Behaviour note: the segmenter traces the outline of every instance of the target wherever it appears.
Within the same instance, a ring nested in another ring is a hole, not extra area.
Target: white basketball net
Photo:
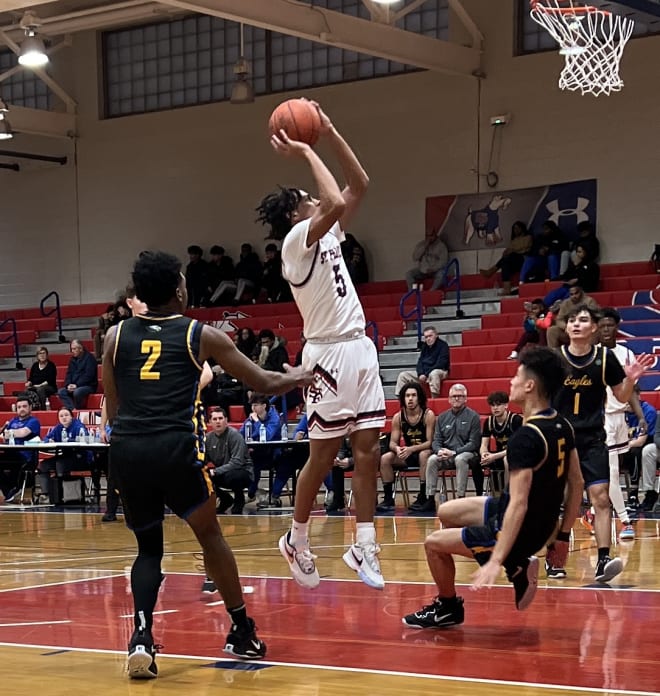
[[[582,95],[589,93],[597,96],[621,90],[624,84],[619,75],[619,64],[626,44],[633,32],[634,24],[632,20],[589,6],[574,4],[572,0],[531,0],[531,18],[548,31],[558,43],[565,62],[559,78],[559,87],[563,90],[580,91]]]

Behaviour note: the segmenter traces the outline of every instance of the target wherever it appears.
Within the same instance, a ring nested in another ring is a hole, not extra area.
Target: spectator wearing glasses
[[[569,297],[560,303],[555,303],[550,309],[556,317],[555,323],[547,329],[546,337],[548,347],[557,348],[563,344],[568,344],[569,340],[566,330],[568,315],[580,305],[586,305],[591,309],[595,311],[599,309],[597,302],[591,297],[586,294],[581,286],[575,285],[570,288],[569,293]]]
[[[449,345],[439,337],[435,327],[429,326],[424,329],[423,338],[424,343],[422,347],[415,371],[403,371],[398,375],[395,390],[395,394],[398,399],[403,385],[413,382],[428,383],[432,399],[440,396],[441,382],[448,377],[450,366]]]
[[[457,496],[462,499],[466,494],[469,468],[472,472],[477,496],[483,495],[484,477],[480,461],[481,428],[479,414],[467,406],[467,388],[461,384],[453,384],[449,393],[450,408],[439,415],[437,419],[431,449],[433,453],[428,459],[426,472],[427,492],[429,496],[434,496],[437,486],[439,470],[456,469],[457,475]]]

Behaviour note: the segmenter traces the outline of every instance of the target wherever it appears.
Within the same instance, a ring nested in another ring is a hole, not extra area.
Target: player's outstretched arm
[[[346,179],[346,186],[341,192],[345,202],[345,209],[340,219],[340,223],[342,230],[346,229],[364,196],[369,184],[369,177],[351,148],[334,126],[330,119],[317,102],[311,102],[317,108],[321,121],[321,136],[326,139],[336,156]]]
[[[640,354],[636,359],[629,363],[626,363],[623,367],[626,377],[620,384],[611,387],[614,395],[621,403],[627,403],[631,396],[635,382],[641,377],[643,373],[653,365],[655,360],[654,356],[646,354]]]
[[[289,138],[284,130],[280,130],[279,134],[271,136],[271,144],[277,153],[284,156],[293,156],[305,160],[310,168],[318,190],[320,204],[315,210],[311,220],[307,238],[307,245],[311,246],[325,235],[344,213],[346,205],[340,189],[334,177],[325,164],[309,145]]]
[[[281,373],[264,370],[254,363],[239,351],[234,344],[225,333],[213,327],[206,325],[202,327],[200,345],[200,360],[204,361],[211,357],[228,372],[259,392],[267,394],[280,394],[285,393],[297,387],[307,386],[312,380],[312,373],[304,370],[300,367],[292,367],[285,365],[286,373]]]

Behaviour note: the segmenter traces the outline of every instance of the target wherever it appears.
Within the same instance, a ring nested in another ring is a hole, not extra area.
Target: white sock
[[[620,520],[624,525],[628,525],[630,522],[628,514],[626,511],[620,484],[619,459],[619,455],[612,453],[609,456],[610,479],[609,488],[609,496],[615,511]]]
[[[290,537],[290,543],[296,548],[308,545],[308,530],[309,522],[301,523],[294,520],[292,522]]]
[[[374,522],[363,522],[356,525],[357,530],[356,535],[356,544],[360,545],[370,543],[375,543],[376,537]]]

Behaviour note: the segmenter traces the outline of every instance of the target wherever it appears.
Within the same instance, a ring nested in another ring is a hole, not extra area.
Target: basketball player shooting
[[[294,579],[302,586],[316,588],[320,580],[308,538],[309,516],[322,481],[331,468],[343,438],[349,434],[355,462],[353,481],[357,524],[356,541],[344,555],[344,560],[367,585],[379,589],[384,587],[379,561],[373,520],[376,500],[376,478],[379,458],[378,437],[385,421],[385,406],[375,345],[365,334],[365,316],[342,256],[340,244],[344,239],[344,230],[355,213],[367,189],[368,177],[352,150],[317,103],[310,102],[320,117],[320,138],[326,141],[338,160],[348,184],[342,191],[322,160],[308,144],[290,139],[284,129],[271,136],[271,145],[277,154],[302,160],[309,166],[318,189],[318,199],[298,188],[283,188],[265,197],[257,209],[259,222],[271,226],[271,237],[282,240],[283,274],[290,284],[295,301],[303,318],[306,343],[303,352],[303,367],[313,371],[313,382],[306,393],[310,443],[310,458],[299,476],[292,528],[279,541],[280,551],[289,564]],[[301,132],[293,127],[288,132]]]

